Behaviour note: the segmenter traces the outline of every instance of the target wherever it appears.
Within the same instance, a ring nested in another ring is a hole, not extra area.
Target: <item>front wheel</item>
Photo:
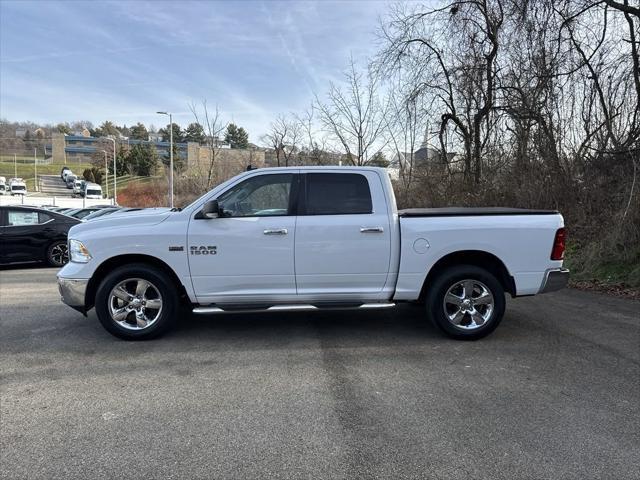
[[[66,241],[56,241],[48,247],[46,255],[46,259],[49,264],[53,267],[61,267],[65,265],[68,261],[68,250]]]
[[[486,270],[472,265],[459,265],[447,269],[440,274],[429,288],[429,292],[426,299],[426,304],[428,316],[437,327],[452,338],[467,340],[475,340],[484,337],[497,328],[504,314],[505,306],[504,289],[495,276]]]
[[[160,270],[144,264],[133,264],[118,268],[105,277],[98,288],[95,303],[97,316],[105,329],[115,336],[127,340],[142,340],[158,337],[167,331],[173,324],[177,313],[178,303],[177,286],[173,284],[166,274]]]

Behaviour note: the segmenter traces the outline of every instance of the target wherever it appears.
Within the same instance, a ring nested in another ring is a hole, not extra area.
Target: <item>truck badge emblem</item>
[[[193,255],[216,255],[217,253],[217,247],[215,246],[191,246],[190,249],[190,254]]]

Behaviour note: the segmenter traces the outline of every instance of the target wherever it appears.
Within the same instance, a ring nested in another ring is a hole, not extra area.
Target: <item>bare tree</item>
[[[280,114],[270,125],[269,132],[262,137],[262,141],[268,144],[275,151],[277,162],[277,166],[281,166],[281,158],[286,166],[290,166],[294,156],[299,150],[299,144],[303,135],[302,126],[298,120],[294,117],[290,119]]]
[[[434,107],[440,110],[440,141],[443,161],[447,158],[445,138],[450,127],[459,138],[464,152],[464,176],[479,182],[482,175],[482,159],[494,111],[497,74],[496,62],[500,43],[500,36],[504,18],[502,0],[478,0],[474,1],[455,1],[445,7],[423,11],[421,7],[397,7],[392,13],[390,21],[383,26],[382,33],[386,46],[380,54],[377,63],[392,71],[402,69],[413,75],[414,92],[431,96],[434,100]]]
[[[194,117],[196,122],[202,126],[205,132],[205,140],[204,144],[208,152],[208,157],[205,165],[201,165],[198,158],[198,169],[204,168],[204,175],[201,176],[202,182],[201,188],[205,191],[209,190],[214,184],[216,179],[215,174],[216,159],[220,136],[226,128],[226,124],[220,120],[220,116],[218,104],[211,113],[208,108],[206,99],[201,102],[202,113],[199,113],[199,108],[195,103],[191,103],[189,107]]]
[[[375,76],[369,75],[365,76],[357,70],[352,58],[349,69],[345,74],[347,87],[341,87],[331,82],[325,101],[316,96],[315,107],[319,114],[319,119],[326,131],[337,141],[344,151],[349,162],[354,165],[365,165],[371,157],[381,149],[380,141],[385,122],[386,109],[380,102],[378,96],[378,83]]]

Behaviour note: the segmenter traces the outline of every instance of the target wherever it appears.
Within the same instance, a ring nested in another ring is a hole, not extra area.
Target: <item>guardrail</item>
[[[2,195],[0,198],[0,206],[15,205],[48,206],[55,206],[73,208],[82,208],[94,205],[114,205],[113,199],[93,199],[77,198],[46,196],[28,196],[18,195],[14,196]]]

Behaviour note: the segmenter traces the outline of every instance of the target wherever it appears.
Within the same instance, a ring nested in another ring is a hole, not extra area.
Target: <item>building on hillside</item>
[[[52,137],[52,143],[45,146],[45,154],[53,157],[53,163],[86,163],[95,158],[94,155],[98,150],[106,150],[110,152],[112,148],[112,142],[104,138],[79,135],[74,135],[54,134]],[[169,157],[170,142],[152,142],[141,140],[137,140],[121,137],[114,139],[118,148],[124,145],[130,147],[137,144],[146,144],[155,146],[160,157]],[[187,143],[174,143],[178,158],[186,159],[187,151]]]
[[[429,132],[427,126],[421,146],[413,152],[397,152],[392,159],[388,168],[391,178],[396,180],[400,178],[402,172],[425,170],[431,168],[438,169],[446,164],[442,160],[441,151],[429,145]],[[453,152],[447,152],[446,157],[447,163],[451,162],[457,154]]]
[[[162,133],[156,132],[149,132],[148,137],[148,141],[151,142],[162,142],[163,137]]]
[[[197,174],[207,171],[213,162],[216,178],[225,179],[246,170],[246,166],[265,167],[265,152],[255,149],[245,149],[215,148],[212,155],[211,148],[205,145],[201,145],[195,142],[179,143],[173,142],[177,158],[185,164],[185,174]],[[95,153],[105,149],[110,154],[112,150],[112,142],[104,138],[73,135],[66,135],[57,133],[53,135],[51,144],[46,146],[45,154],[53,157],[53,163],[87,163],[95,159]],[[122,146],[126,149],[136,145],[151,145],[155,147],[160,157],[166,160],[170,155],[170,142],[137,140],[136,139],[114,138],[118,152]]]
[[[89,137],[91,136],[91,132],[85,127],[81,128],[83,129],[76,130],[73,134],[75,136]]]

